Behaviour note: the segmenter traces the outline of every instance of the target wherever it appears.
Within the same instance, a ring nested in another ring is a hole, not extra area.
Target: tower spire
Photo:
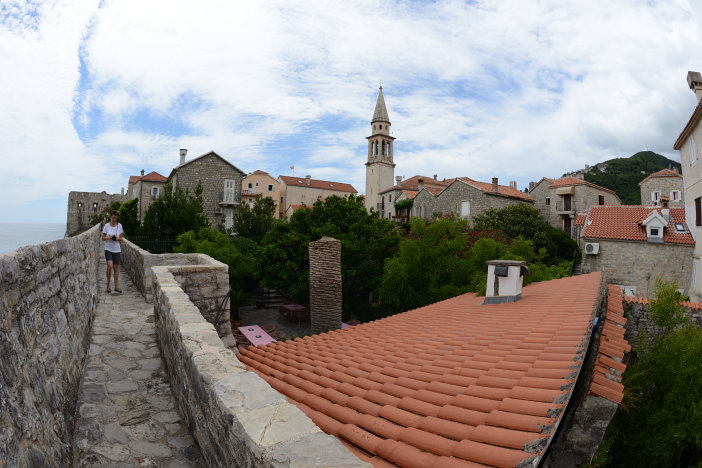
[[[372,121],[371,123],[383,121],[381,122],[389,122],[389,118],[384,99],[382,89],[382,84],[379,88],[379,93],[377,99]]]

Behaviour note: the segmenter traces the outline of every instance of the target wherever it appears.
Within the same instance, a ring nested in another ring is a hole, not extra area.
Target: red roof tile
[[[659,171],[658,171],[651,174],[640,182],[639,181],[638,185],[642,185],[645,182],[651,178],[664,177],[678,177],[682,178],[681,174],[675,171],[668,169],[664,169]]]
[[[509,197],[533,202],[535,200],[530,195],[510,186],[497,185],[498,189],[497,194]],[[481,182],[465,177],[459,177],[460,180],[486,193],[493,193],[493,187],[492,183]]]
[[[153,171],[143,176],[130,176],[128,183],[133,184],[141,180],[145,181],[160,182],[166,183],[167,179],[166,177],[154,171]]]
[[[312,179],[309,180],[310,183],[308,187],[306,178],[301,177],[284,176],[282,175],[278,177],[288,186],[305,187],[328,190],[352,193],[357,193],[357,190],[352,185],[344,183]]]
[[[528,285],[517,303],[481,306],[483,298],[468,294],[355,327],[255,348],[241,349],[240,359],[298,406],[326,432],[340,438],[358,456],[376,466],[400,465],[405,466],[512,466],[542,454],[570,396],[587,347],[593,320],[593,304],[597,301],[602,273],[596,273]],[[600,384],[605,392],[616,392],[619,387]],[[614,333],[612,345],[621,348],[620,338]],[[602,368],[608,369],[603,355]]]
[[[635,296],[624,296],[623,299],[626,302],[646,305],[650,303],[649,302],[648,298]],[[698,310],[702,310],[702,302],[683,301],[679,305],[688,309]]]
[[[442,187],[450,185],[455,179],[434,180],[434,178],[420,175],[418,175],[402,180],[399,184],[381,191],[380,194],[395,190],[403,190],[415,192],[419,192],[419,179],[423,179],[424,185],[425,187],[431,185]]]
[[[613,195],[619,200],[620,200],[617,194],[613,191],[590,182],[574,177],[564,177],[558,179],[551,184],[549,188],[555,188],[576,185],[586,185],[593,188],[603,191],[607,192]]]
[[[593,206],[590,210],[582,236],[584,238],[614,239],[636,241],[647,241],[646,228],[640,224],[655,210],[660,214],[660,209],[652,207],[638,206]],[[694,240],[689,231],[682,233],[676,232],[674,224],[679,223],[685,225],[685,208],[670,208],[670,214],[672,218],[667,227],[664,228],[663,239],[665,243],[694,245]]]
[[[574,223],[574,225],[578,226],[582,226],[585,224],[587,216],[587,213],[578,213]]]

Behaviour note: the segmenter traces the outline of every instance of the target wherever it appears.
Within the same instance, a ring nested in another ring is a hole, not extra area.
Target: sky
[[[648,149],[680,161],[673,144],[697,103],[686,82],[687,70],[702,71],[702,0],[612,0],[570,1],[558,0],[380,1],[201,0],[195,3],[170,0],[0,0],[0,222],[65,222],[69,191],[121,192],[131,175],[155,171],[167,176],[179,162],[179,148],[188,148],[188,160],[213,150],[246,173],[261,169],[273,175],[294,175],[350,183],[363,194],[370,122],[381,82],[394,137],[395,175],[464,176],[487,182],[497,176],[503,185],[516,180],[520,190],[545,176],[554,177],[602,161]]]

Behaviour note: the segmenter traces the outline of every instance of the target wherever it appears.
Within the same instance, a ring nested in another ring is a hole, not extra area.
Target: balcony
[[[575,204],[573,200],[564,200],[556,202],[556,214],[573,214],[576,212],[576,208]]]
[[[242,189],[242,194],[245,195],[257,195],[262,193],[262,189],[258,188],[246,188]]]
[[[241,202],[241,195],[237,193],[231,192],[223,192],[225,191],[219,193],[219,205],[239,205]]]

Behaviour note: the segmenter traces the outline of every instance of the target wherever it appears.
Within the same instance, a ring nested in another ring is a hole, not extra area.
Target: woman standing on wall
[[[107,285],[106,292],[111,294],[110,283],[111,274],[114,270],[114,289],[118,294],[123,292],[119,289],[118,270],[120,259],[121,249],[120,242],[122,241],[124,232],[121,224],[117,222],[118,213],[114,210],[110,212],[110,222],[103,227],[102,234],[102,240],[105,241],[105,256],[107,264],[106,279],[107,277]]]

